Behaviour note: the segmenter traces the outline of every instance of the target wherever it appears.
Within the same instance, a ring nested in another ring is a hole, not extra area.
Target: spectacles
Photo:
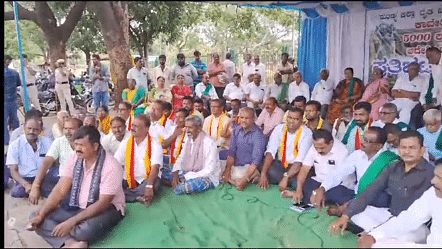
[[[365,138],[365,137],[361,140],[363,140],[363,142],[368,143],[373,143],[371,144],[375,143],[379,143],[376,141],[370,141]]]
[[[382,115],[394,114],[396,112],[380,112],[381,116]]]

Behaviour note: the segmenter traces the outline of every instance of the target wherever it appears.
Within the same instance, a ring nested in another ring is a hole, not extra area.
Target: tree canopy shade
[[[75,27],[80,20],[83,12],[86,6],[86,2],[51,2],[52,9],[46,1],[35,1],[33,4],[33,10],[29,7],[28,8],[18,3],[19,20],[28,20],[32,21],[40,27],[44,35],[49,47],[49,55],[51,66],[53,69],[56,60],[61,58],[66,59],[66,43],[73,31]],[[6,11],[4,14],[4,20],[14,20],[14,11]],[[66,10],[70,5],[71,9],[64,15],[62,10]],[[56,18],[61,16],[62,14],[64,22]],[[12,6],[12,0],[8,3]],[[27,5],[32,5],[28,2],[26,2]]]

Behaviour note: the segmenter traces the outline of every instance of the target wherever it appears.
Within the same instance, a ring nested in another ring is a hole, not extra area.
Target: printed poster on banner
[[[405,76],[408,72],[408,65],[413,62],[419,63],[421,67],[420,70],[421,75],[429,78],[431,71],[430,66],[425,56],[426,47],[435,46],[442,49],[442,3],[420,4],[416,2],[413,6],[392,8],[388,9],[367,11],[366,35],[365,50],[365,73],[364,78],[372,82],[372,69],[379,67],[384,71],[384,75],[390,79],[390,83],[394,84],[398,76]]]

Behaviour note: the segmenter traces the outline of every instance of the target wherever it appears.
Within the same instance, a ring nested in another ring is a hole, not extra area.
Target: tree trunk
[[[51,71],[54,72],[55,68],[55,62],[59,59],[64,59],[66,62],[66,43],[61,40],[60,38],[56,37],[52,37],[46,41],[51,41],[48,43],[49,47],[49,62],[51,66]]]
[[[83,51],[85,53],[86,59],[86,70],[88,74],[89,72],[89,63],[91,58],[91,54],[89,49],[88,51],[87,49]]]
[[[142,55],[145,61],[145,67],[148,67],[148,62],[149,46],[146,42],[144,45],[143,43],[143,55]]]
[[[110,61],[110,68],[112,79],[115,85],[115,92],[114,97],[116,102],[115,106],[122,102],[122,91],[128,87],[127,82],[127,73],[132,66],[130,54],[129,47],[124,45],[119,45],[112,48],[108,48],[108,52]]]

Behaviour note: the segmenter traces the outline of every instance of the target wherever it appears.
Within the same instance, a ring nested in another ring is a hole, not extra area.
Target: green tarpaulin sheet
[[[230,247],[322,247],[330,248],[349,247],[357,247],[357,236],[348,232],[343,236],[334,236],[329,233],[328,228],[330,224],[337,217],[329,217],[323,209],[320,215],[316,208],[302,214],[290,209],[291,200],[282,198],[277,186],[271,186],[269,190],[264,191],[253,185],[242,191],[238,191],[230,185],[222,183],[215,189],[193,195],[175,195],[170,188],[164,186],[159,196],[149,208],[140,203],[132,203],[127,205],[125,218],[105,237],[92,244],[91,247]]]

